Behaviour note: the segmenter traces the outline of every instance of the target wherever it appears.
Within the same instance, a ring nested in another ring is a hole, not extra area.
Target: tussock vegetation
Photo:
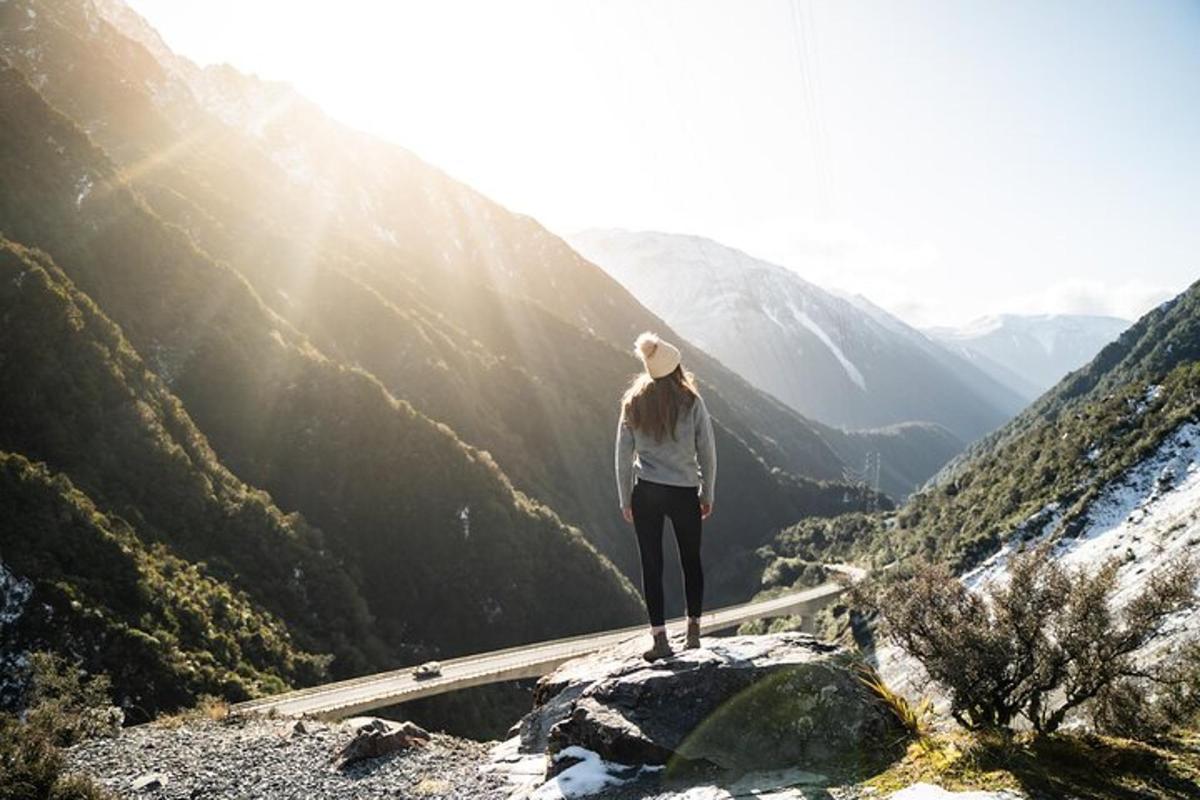
[[[863,663],[857,667],[860,682],[885,704],[913,740],[924,747],[931,747],[931,737],[933,733],[932,720],[934,712],[932,699],[925,697],[915,703],[890,688],[872,667]]]
[[[177,728],[194,721],[226,722],[230,720],[230,704],[223,698],[210,695],[201,695],[194,706],[177,713],[161,716],[155,719],[153,724],[160,727]]]
[[[1200,796],[1200,735],[1184,732],[1151,744],[1105,736],[1060,734],[1048,736],[994,732],[937,733],[922,744],[911,744],[906,755],[885,772],[870,779],[866,785],[888,793],[919,782],[933,783],[953,791],[1010,789],[1022,791],[1032,797],[1060,798],[1077,797],[1093,800],[1188,800]]]

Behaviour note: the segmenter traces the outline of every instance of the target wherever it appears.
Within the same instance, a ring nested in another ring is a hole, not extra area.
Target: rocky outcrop
[[[849,652],[800,633],[705,639],[703,648],[649,664],[640,657],[642,641],[632,641],[616,649],[571,661],[540,681],[535,693],[535,707],[517,726],[522,752],[547,752],[552,774],[572,761],[552,757],[575,745],[599,754],[605,761],[626,764],[660,764],[746,770],[798,767],[829,772],[842,772],[883,760],[902,737],[895,718],[857,678]]]
[[[375,758],[415,747],[426,745],[430,739],[430,734],[422,728],[411,721],[395,722],[378,718],[359,718],[362,722],[354,726],[356,730],[354,738],[344,745],[335,757],[335,768],[341,770],[360,761]]]

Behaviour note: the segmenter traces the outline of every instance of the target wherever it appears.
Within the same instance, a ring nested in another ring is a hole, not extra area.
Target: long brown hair
[[[660,443],[668,434],[674,439],[676,435],[675,428],[681,411],[691,408],[698,394],[693,375],[680,365],[667,375],[657,379],[644,372],[635,377],[622,398],[622,412],[625,420],[633,428],[652,435]]]

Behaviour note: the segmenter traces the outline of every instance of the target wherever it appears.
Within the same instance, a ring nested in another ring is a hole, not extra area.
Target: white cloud
[[[1025,294],[1011,299],[1009,311],[1016,313],[1052,313],[1109,315],[1135,320],[1157,305],[1179,293],[1183,287],[1168,287],[1134,279],[1117,283],[1080,279],[1069,279],[1056,282],[1037,292]]]

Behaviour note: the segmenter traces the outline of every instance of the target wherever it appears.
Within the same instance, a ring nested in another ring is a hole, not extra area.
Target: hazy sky
[[[129,0],[177,51],[201,63],[226,62],[268,78],[287,80],[339,118],[409,148],[515,210],[531,214],[559,233],[610,226],[701,234],[789,266],[814,282],[864,294],[915,324],[956,324],[989,312],[1088,312],[1135,317],[1200,276],[1200,3],[1193,0],[943,2],[618,0],[366,2]]]

